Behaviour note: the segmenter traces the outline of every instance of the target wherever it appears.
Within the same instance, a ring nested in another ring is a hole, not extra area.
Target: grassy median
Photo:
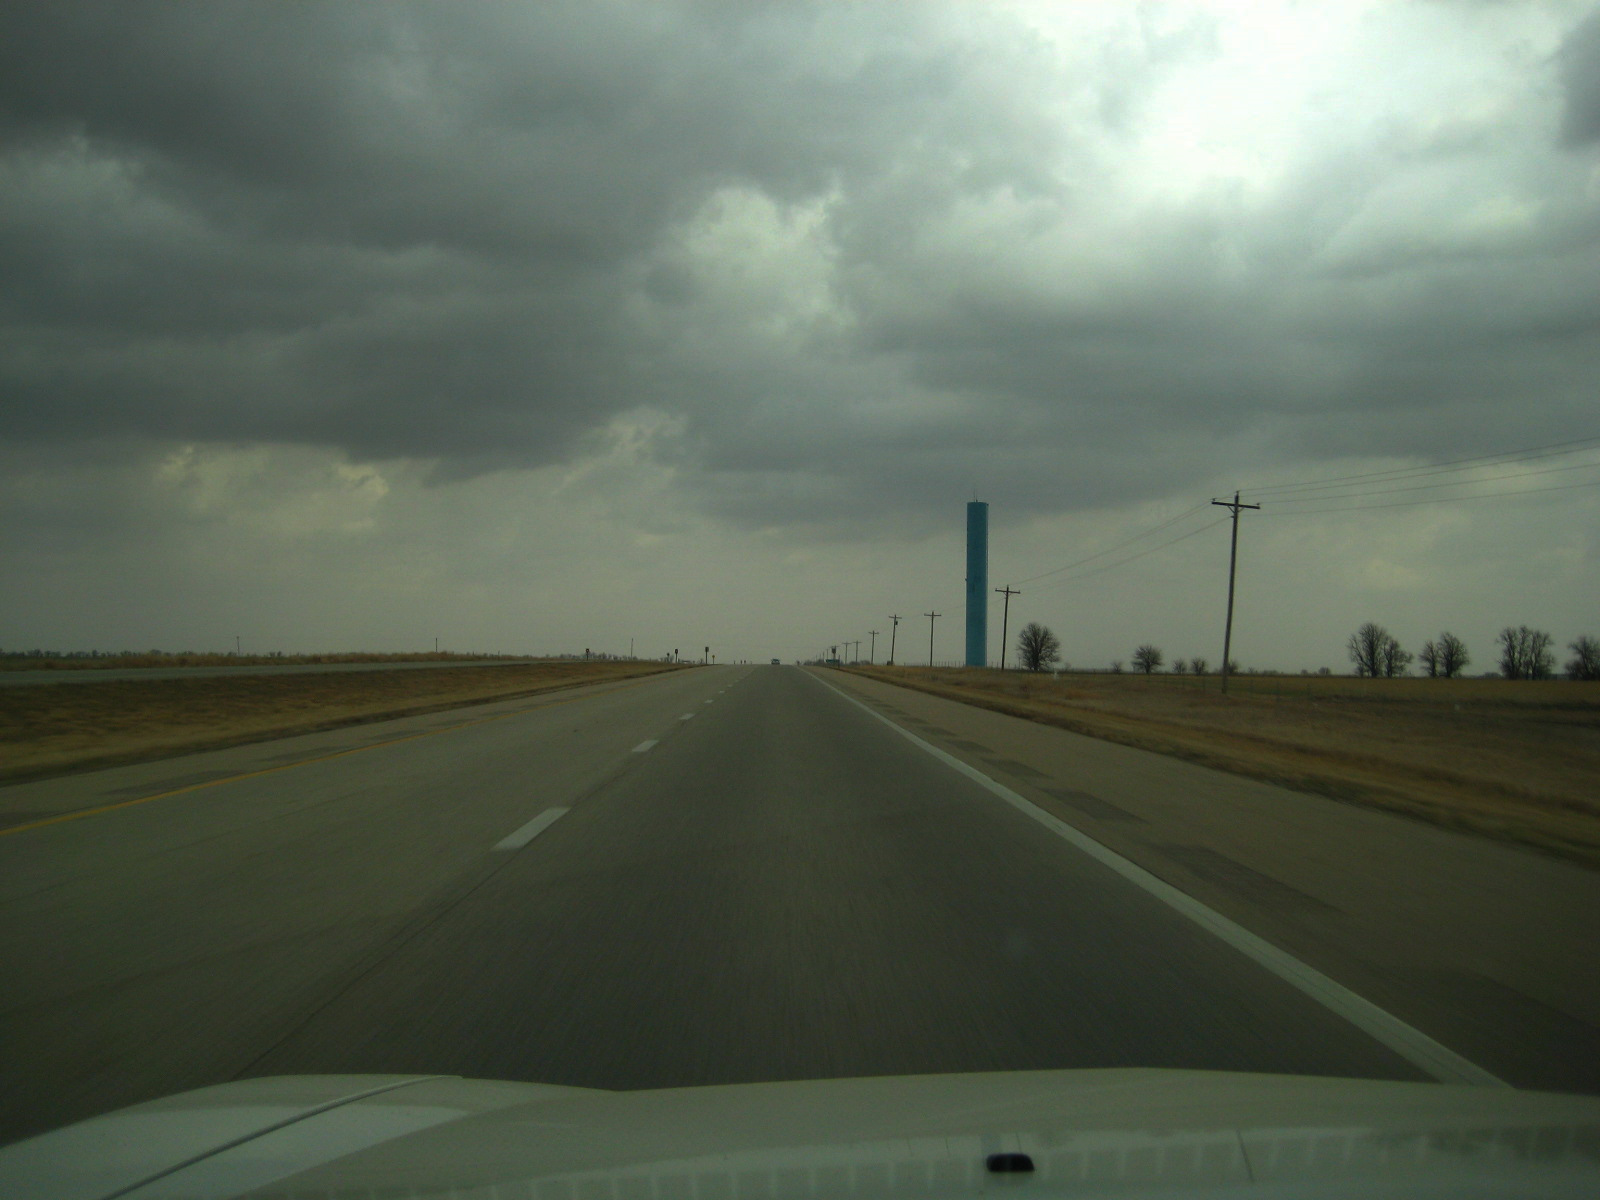
[[[1225,697],[1216,677],[1050,674],[917,668],[851,667],[853,672],[1103,739],[1183,758],[1228,771],[1535,847],[1594,867],[1600,865],[1600,684],[1557,681],[1458,680],[1235,676]]]
[[[657,662],[546,660],[502,665],[258,675],[218,675],[149,680],[46,683],[0,687],[0,780],[11,781],[140,761],[353,724],[535,694],[581,684],[618,680],[684,668]]]

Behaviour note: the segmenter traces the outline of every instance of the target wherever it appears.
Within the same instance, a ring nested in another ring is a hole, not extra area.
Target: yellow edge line
[[[443,734],[590,698],[586,695],[559,699],[517,710],[437,729],[417,733],[281,765],[216,779],[133,799],[76,811],[0,830],[0,838],[144,804],[152,801],[288,770],[310,764],[324,762],[358,753]],[[644,680],[633,683],[623,683],[609,691],[639,686]]]

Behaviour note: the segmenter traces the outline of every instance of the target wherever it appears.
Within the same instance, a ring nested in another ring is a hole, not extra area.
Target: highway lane
[[[847,671],[828,677],[853,696],[949,753],[981,769],[1108,847],[1518,1087],[1600,1092],[1600,895],[1600,872],[1526,848],[1392,813],[1297,791],[890,685]]]
[[[617,1089],[832,1076],[1135,1065],[1418,1078],[1416,1070],[1239,955],[860,712],[805,672],[772,668],[745,673],[698,723],[654,751],[648,764],[611,782],[332,1003],[251,1070],[452,1071]]]
[[[193,786],[145,803],[0,837],[0,965],[8,982],[0,1013],[0,1139],[142,1098],[239,1076],[295,1072],[424,1070],[619,1088],[877,1073],[1141,1065],[1419,1078],[1414,1066],[863,711],[809,671],[768,667],[715,668],[83,776],[0,789],[0,811],[57,812]],[[495,849],[519,831],[534,834],[515,849]]]
[[[720,686],[706,671],[685,671],[326,732],[0,789],[0,878],[0,1139],[159,1094],[233,1077],[388,942],[496,861],[487,848],[543,807],[574,804],[613,773],[627,769],[634,745],[667,734]],[[129,806],[33,829],[24,823],[70,817],[102,805]]]

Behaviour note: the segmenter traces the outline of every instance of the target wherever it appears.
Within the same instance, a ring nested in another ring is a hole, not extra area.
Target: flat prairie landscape
[[[1383,679],[1311,676],[1235,676],[1225,697],[1215,676],[1060,674],[898,667],[850,667],[887,681],[1296,788],[1525,844],[1593,866],[1600,866],[1600,684],[1566,681]]]
[[[499,665],[268,675],[205,675],[196,677],[47,683],[0,687],[0,779],[9,781],[169,756],[355,723],[541,693],[580,684],[620,680],[679,668],[667,663],[560,659]]]

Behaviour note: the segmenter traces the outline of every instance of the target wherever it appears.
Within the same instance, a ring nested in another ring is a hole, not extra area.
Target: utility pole
[[[922,614],[930,618],[930,648],[929,652],[930,656],[929,661],[930,669],[933,665],[934,641],[934,622],[936,618],[942,614],[934,612]]]
[[[1012,589],[1007,585],[1001,589],[994,589],[995,592],[1003,594],[1005,598],[1003,610],[1002,643],[1002,649],[1000,661],[1000,670],[1005,670],[1006,641],[1008,622],[1009,599],[1013,595],[1021,595],[1020,590]]]
[[[869,665],[875,665],[875,640],[878,635],[878,631],[872,629],[869,633],[871,640],[869,647]]]
[[[1226,695],[1231,665],[1231,630],[1234,602],[1235,577],[1240,509],[1260,510],[1260,504],[1249,505],[1241,503],[1237,490],[1232,501],[1213,499],[1212,504],[1230,508],[1232,515],[1232,530],[1225,638],[1220,690]]]
[[[892,614],[890,618],[892,622],[891,637],[891,647],[887,665],[894,666],[895,656],[895,643],[898,623],[902,618],[897,614]]]
[[[856,639],[853,644],[855,648],[853,654],[853,664],[858,665],[859,663],[859,649],[860,639]]]

